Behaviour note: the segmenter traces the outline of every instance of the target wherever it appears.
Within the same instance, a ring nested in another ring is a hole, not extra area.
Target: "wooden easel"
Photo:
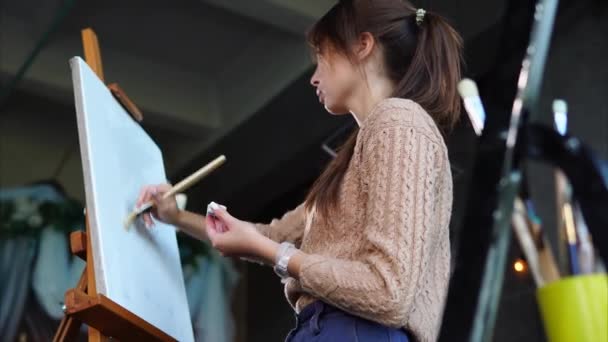
[[[88,342],[95,342],[107,341],[111,338],[115,340],[130,341],[176,341],[176,340],[148,322],[96,291],[95,275],[93,257],[89,232],[88,217],[86,223],[86,232],[73,232],[70,236],[70,244],[71,252],[85,261],[86,265],[76,287],[67,291],[65,295],[65,316],[62,320],[54,338],[53,342],[73,341],[77,339],[80,328],[83,323],[88,325]],[[88,27],[82,31],[82,36],[86,61],[102,81],[104,80],[99,46],[96,34]],[[112,84],[107,87],[117,99],[133,117],[138,122],[142,121],[143,115],[117,84]]]

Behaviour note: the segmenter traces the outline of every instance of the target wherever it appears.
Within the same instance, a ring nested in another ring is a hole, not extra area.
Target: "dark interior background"
[[[170,180],[177,181],[222,153],[228,157],[228,163],[189,192],[189,209],[201,212],[210,200],[227,205],[236,218],[265,223],[298,205],[331,157],[320,146],[338,131],[347,132],[354,122],[350,116],[335,117],[323,112],[308,81],[313,70],[301,34],[334,1],[204,1],[186,0],[177,2],[141,1],[87,1],[70,5],[60,1],[31,0],[0,3],[0,186],[23,185],[37,179],[57,178],[74,198],[84,199],[73,102],[66,59],[79,52],[79,28],[92,25],[100,37],[108,81],[118,81],[145,112],[143,126],[162,147]],[[556,98],[566,99],[570,110],[570,131],[592,147],[602,158],[608,158],[608,9],[604,0],[564,0],[560,2],[542,89],[539,120],[551,125],[551,102]],[[527,0],[418,1],[416,5],[443,13],[465,37],[466,75],[477,81],[488,115],[507,119],[515,92],[515,85],[529,37],[535,2]],[[233,306],[237,320],[239,341],[281,341],[294,324],[294,315],[283,296],[282,285],[270,268],[237,262],[243,275],[234,296]],[[534,286],[528,274],[518,274],[508,267],[494,341],[545,341],[534,298]],[[463,213],[467,202],[467,192],[476,182],[469,177],[476,139],[465,115],[448,140],[455,185],[454,212],[450,229],[454,247],[458,243]],[[530,165],[531,190],[546,227],[555,227],[555,216],[552,169],[539,164]],[[14,79],[30,52],[42,41],[42,48],[23,78]],[[518,246],[511,244],[510,262],[521,256]],[[555,244],[558,237],[549,229],[549,239]],[[53,31],[53,21],[66,10]],[[336,147],[341,139],[330,140],[330,146]],[[39,40],[48,31],[48,40]]]

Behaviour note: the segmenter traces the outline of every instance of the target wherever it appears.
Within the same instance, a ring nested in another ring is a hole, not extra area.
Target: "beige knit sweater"
[[[452,203],[452,180],[447,150],[440,132],[431,117],[416,103],[410,100],[389,98],[377,105],[361,125],[352,158],[342,183],[337,210],[326,225],[321,225],[314,213],[305,213],[303,204],[268,224],[255,224],[261,233],[277,242],[291,241],[308,255],[303,261],[299,282],[291,277],[285,285],[286,298],[297,312],[315,300],[320,299],[355,315],[393,327],[406,327],[418,341],[436,341],[448,288],[450,261],[449,225]]]

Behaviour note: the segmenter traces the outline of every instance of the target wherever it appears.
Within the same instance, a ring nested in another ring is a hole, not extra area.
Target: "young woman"
[[[317,67],[311,81],[321,102],[329,113],[336,115],[352,114],[359,126],[313,186],[303,204],[268,224],[255,224],[239,220],[221,208],[206,217],[177,209],[175,199],[159,200],[169,185],[148,186],[143,189],[138,204],[151,199],[157,201],[156,210],[144,217],[147,226],[152,226],[154,218],[179,227],[196,238],[206,239],[225,256],[235,256],[272,265],[284,282],[287,299],[296,311],[297,325],[288,335],[287,341],[433,341],[437,338],[448,287],[450,264],[449,226],[452,202],[452,178],[444,137],[459,118],[460,104],[456,89],[460,76],[462,42],[457,32],[441,17],[400,0],[342,0],[316,23],[307,36],[314,53]]]

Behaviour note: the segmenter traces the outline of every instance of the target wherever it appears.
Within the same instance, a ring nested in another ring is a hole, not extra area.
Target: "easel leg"
[[[88,234],[85,234],[86,244],[86,259],[87,264],[84,269],[78,282],[76,289],[83,291],[90,295],[96,294],[96,289],[94,269],[93,258],[90,238]],[[81,321],[67,314],[62,320],[55,336],[53,342],[59,342],[74,341],[77,339],[82,323]],[[88,340],[91,342],[102,342],[109,341],[109,338],[92,327],[88,327]],[[71,244],[74,251],[78,250],[77,253],[81,253],[82,244],[75,244],[82,238],[81,234],[77,237],[71,238]],[[88,230],[88,219],[87,222],[87,232]]]
[[[86,62],[102,81],[104,81],[104,76],[102,64],[100,51],[97,36],[93,30],[88,28],[81,31],[83,43],[85,58]]]
[[[88,341],[91,342],[103,342],[110,341],[110,339],[106,336],[102,335],[99,331],[89,327],[89,336]]]
[[[74,341],[76,340],[82,324],[82,322],[78,320],[73,317],[66,315],[61,321],[59,327],[55,336],[54,337],[53,342]],[[87,268],[86,265],[80,277],[76,288],[83,291],[87,291]]]

